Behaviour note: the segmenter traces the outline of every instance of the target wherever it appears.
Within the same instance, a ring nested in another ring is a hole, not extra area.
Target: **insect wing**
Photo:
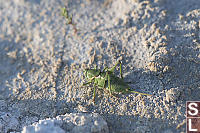
[[[120,78],[115,76],[116,75],[111,75],[110,81],[111,89],[112,92],[118,92],[116,93],[123,92],[124,92],[130,88],[130,86],[126,83],[123,81],[124,80]]]

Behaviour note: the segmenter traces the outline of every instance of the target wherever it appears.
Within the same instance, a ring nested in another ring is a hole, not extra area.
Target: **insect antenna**
[[[129,90],[129,92],[135,93],[143,95],[152,96],[151,94],[142,93],[135,91]]]

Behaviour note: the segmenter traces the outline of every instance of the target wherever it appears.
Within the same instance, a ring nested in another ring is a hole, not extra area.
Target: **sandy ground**
[[[91,113],[93,112],[98,113],[106,120],[110,132],[161,132],[168,133],[185,132],[185,104],[187,100],[200,100],[200,94],[200,1],[195,0],[112,0],[22,0],[0,0],[0,113],[1,118],[6,112],[18,122],[17,126],[6,129],[1,125],[3,131],[21,131],[23,127],[39,120],[50,117],[51,118],[68,113],[85,112]],[[108,92],[97,88],[96,103],[95,106],[92,101],[93,87],[80,87],[84,81],[83,70],[88,67],[92,67],[96,66],[102,69],[106,66],[111,67],[116,63],[118,59],[122,59],[124,80],[130,83],[131,88],[136,91],[152,94],[154,96],[144,96],[133,94],[119,95],[118,97],[110,96]],[[66,25],[66,21],[61,15],[60,8],[66,6],[71,14],[73,14],[73,20],[79,32],[74,33],[72,25]],[[12,121],[7,122],[12,125]]]

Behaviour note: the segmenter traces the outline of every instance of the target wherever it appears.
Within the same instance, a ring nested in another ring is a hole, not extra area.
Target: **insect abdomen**
[[[111,91],[114,92],[118,92],[116,93],[123,92],[124,92],[130,89],[130,86],[126,83],[123,81],[124,80],[115,76],[112,76],[112,77],[110,81]],[[108,82],[106,85],[106,89],[110,90],[109,89],[108,86]]]

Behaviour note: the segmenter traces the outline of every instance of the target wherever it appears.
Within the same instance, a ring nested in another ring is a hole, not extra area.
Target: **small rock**
[[[109,132],[108,127],[106,122],[100,115],[96,113],[92,114],[84,113],[69,113],[71,114],[60,115],[55,118],[51,119],[40,120],[40,121],[28,126],[25,126],[23,129],[22,133],[41,133],[45,132],[58,133],[62,133],[66,132],[73,133],[78,133],[82,132],[87,133],[107,133]]]
[[[56,126],[56,120],[52,119],[48,119],[44,120],[41,120],[37,123],[32,124],[34,125],[26,126],[24,127],[22,133],[49,133],[47,132],[54,133],[65,133],[65,131],[58,126],[57,124]]]
[[[171,101],[172,102],[178,99],[180,95],[180,90],[177,88],[172,88],[166,92],[166,101],[170,102]]]

